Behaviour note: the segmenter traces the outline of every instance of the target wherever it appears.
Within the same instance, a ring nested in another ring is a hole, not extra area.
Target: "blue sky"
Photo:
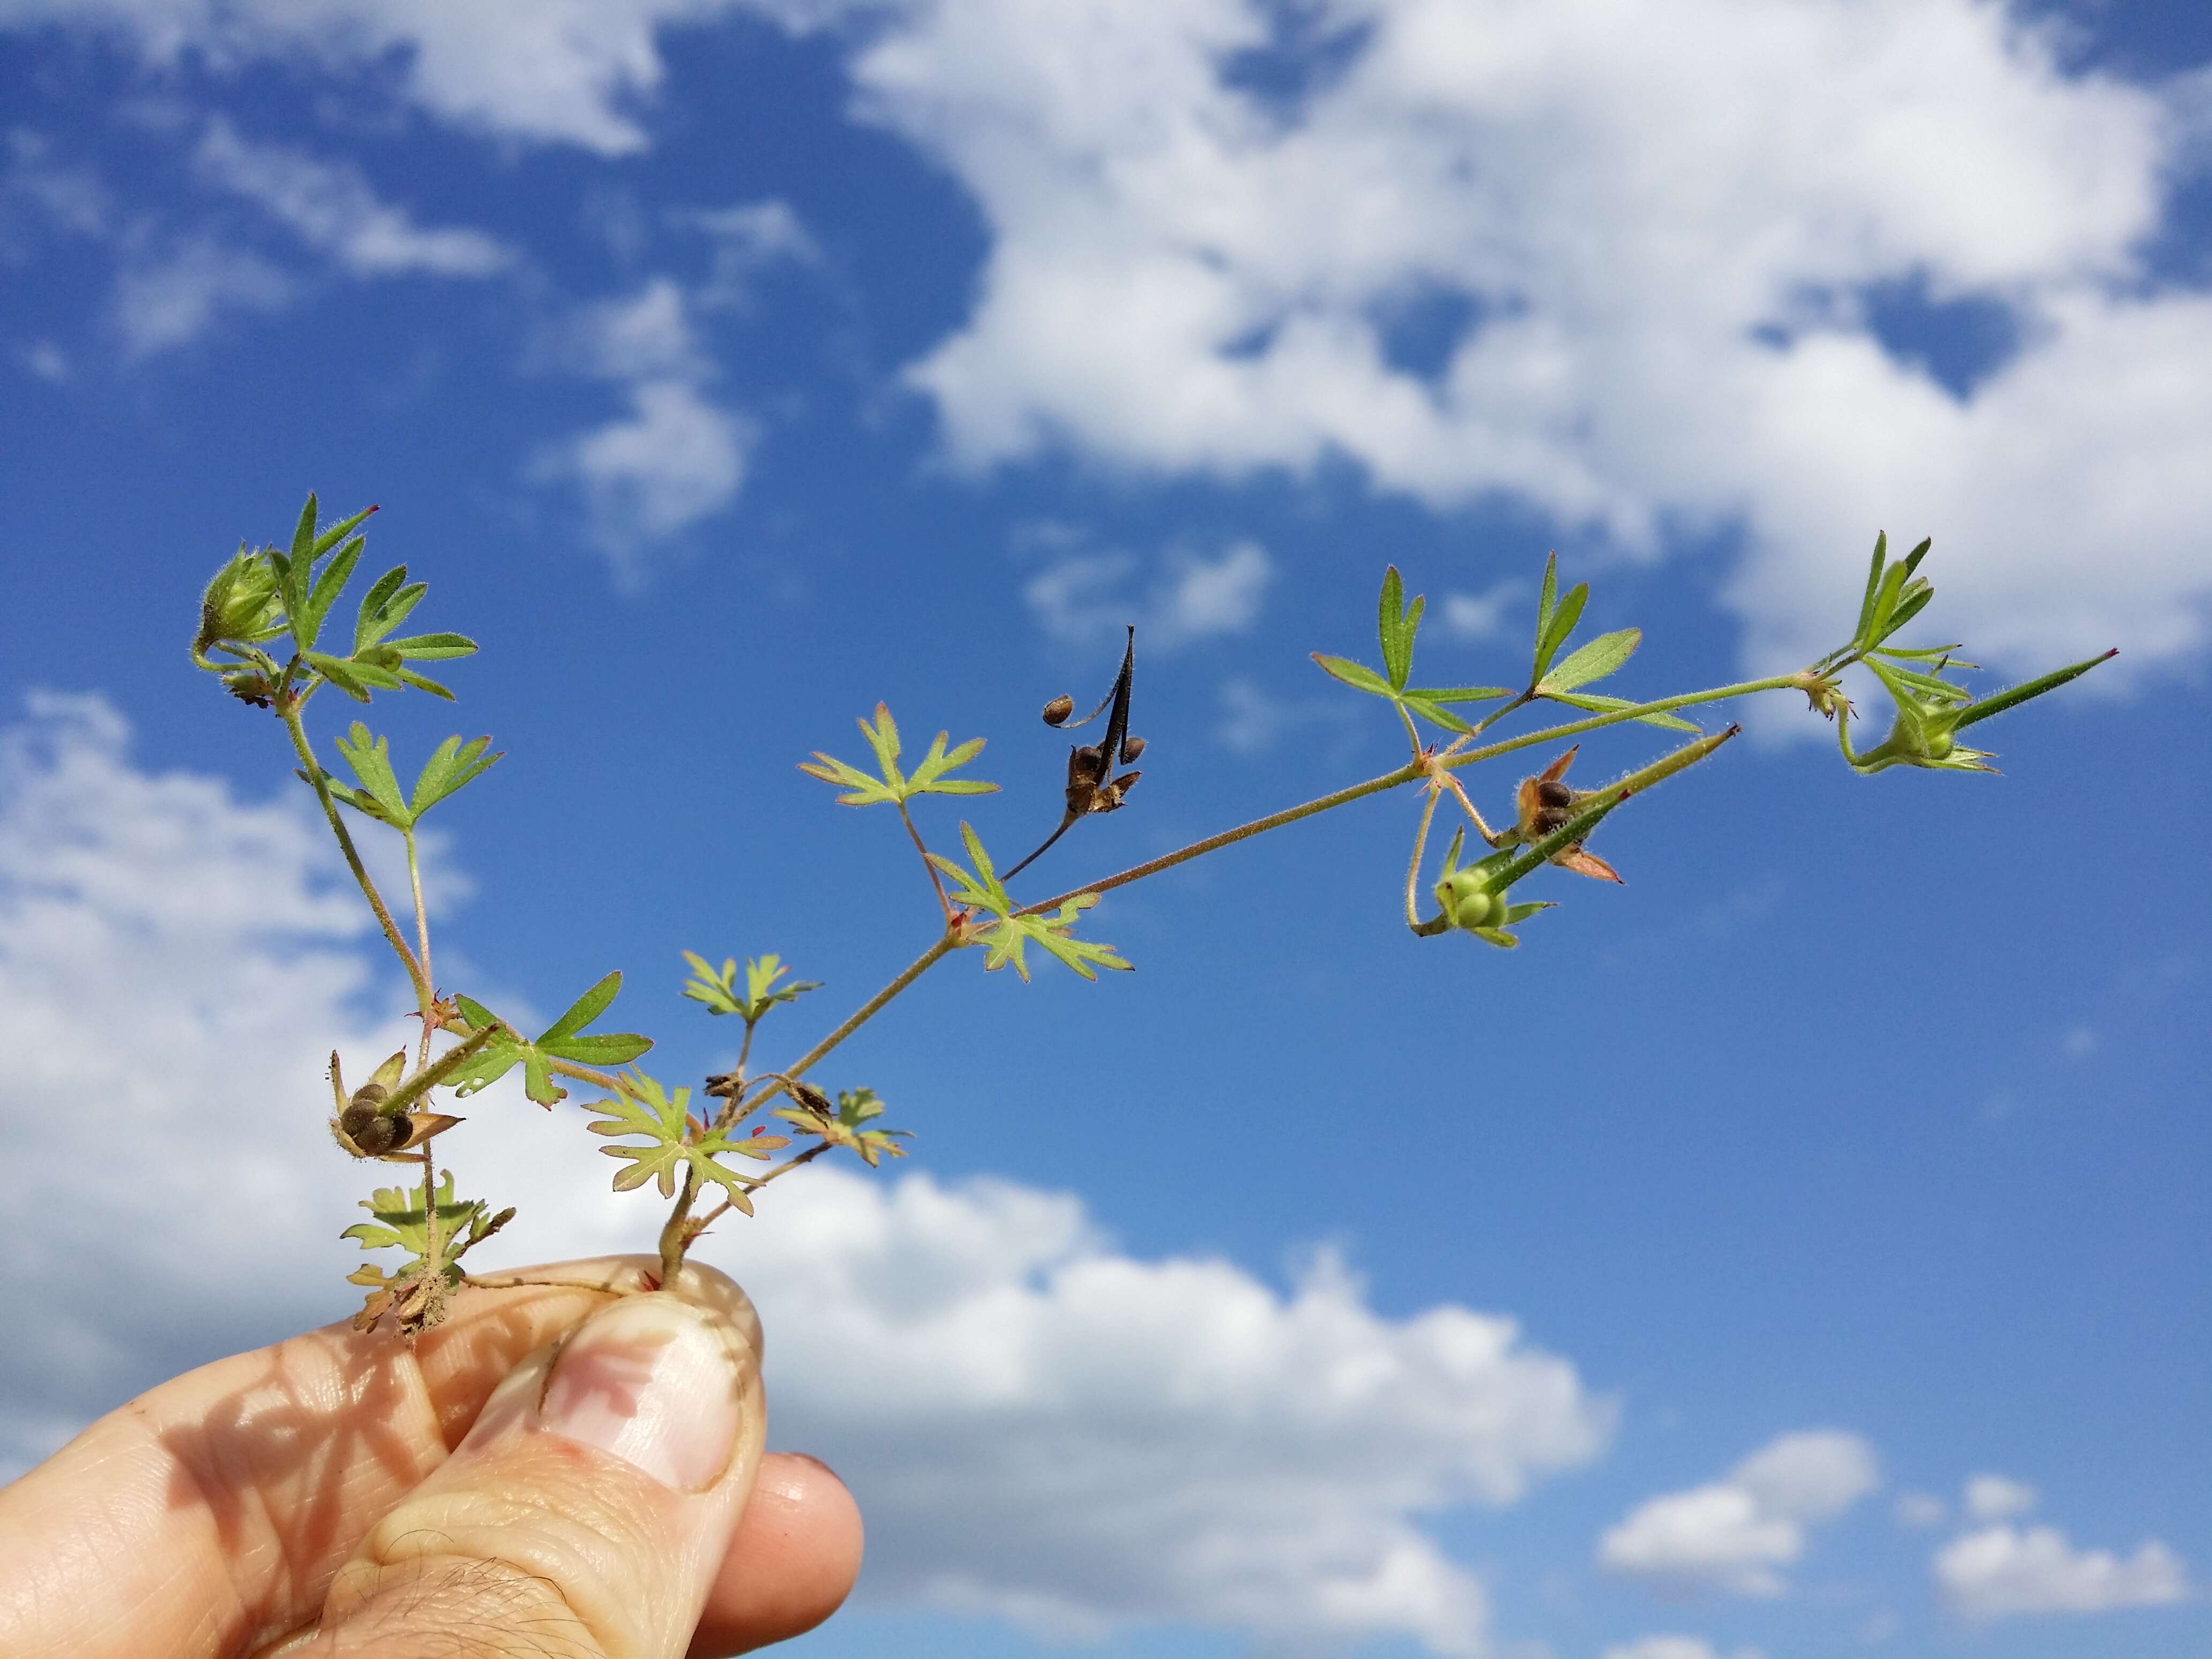
[[[225,702],[184,659],[197,586],[238,541],[282,538],[308,487],[335,511],[379,501],[369,552],[432,583],[421,619],[479,636],[458,709],[382,698],[371,716],[403,757],[488,729],[508,758],[439,816],[440,979],[505,1009],[551,1012],[611,965],[672,1079],[726,1064],[726,1034],[678,999],[682,951],[781,955],[827,985],[763,1037],[793,1054],[927,942],[934,906],[899,835],[793,769],[884,699],[910,737],[982,735],[1002,793],[924,821],[943,845],[964,810],[1005,860],[1056,820],[1061,740],[1035,720],[1048,696],[1096,696],[1134,621],[1145,777],[1127,811],[1077,828],[1036,873],[1065,885],[1397,763],[1401,738],[1306,654],[1373,656],[1373,592],[1387,562],[1431,601],[1419,677],[1485,683],[1516,674],[1545,551],[1594,587],[1586,627],[1645,630],[1619,690],[1650,696],[1803,663],[1843,636],[1874,532],[1935,539],[1932,625],[2003,679],[2118,645],[2117,663],[1988,732],[2003,775],[1851,775],[1802,707],[1747,709],[1750,737],[1607,823],[1620,889],[1553,873],[1518,952],[1408,936],[1395,913],[1414,805],[1374,801],[1111,896],[1089,924],[1138,965],[1096,985],[951,961],[838,1058],[921,1136],[896,1173],[797,1178],[708,1253],[749,1284],[769,1320],[774,1437],[838,1466],[871,1517],[871,1560],[855,1604],[801,1651],[1176,1656],[1291,1649],[1613,1659],[2209,1653],[2205,1121],[2204,657],[2212,567],[2212,26],[2163,5],[1515,4],[627,0],[471,9],[9,0],[0,4],[0,554],[10,575],[0,762],[0,1114],[100,1202],[59,1218],[30,1159],[2,1171],[14,1341],[0,1364],[0,1456],[16,1468],[161,1375],[342,1313],[356,1172],[330,1153],[315,1102],[331,1042],[372,1065],[400,1006],[264,718]],[[494,1093],[455,1149],[463,1182],[523,1206],[513,1258],[645,1243],[652,1206],[608,1194],[587,1136]],[[1585,782],[1641,763],[1664,738],[1607,732],[1577,763]],[[1472,775],[1487,811],[1531,766]]]

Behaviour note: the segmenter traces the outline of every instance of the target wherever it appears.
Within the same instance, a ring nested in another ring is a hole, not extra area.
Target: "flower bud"
[[[266,556],[241,550],[213,577],[204,594],[199,626],[192,646],[195,657],[204,656],[208,649],[220,642],[254,643],[283,630],[282,605],[276,575]]]

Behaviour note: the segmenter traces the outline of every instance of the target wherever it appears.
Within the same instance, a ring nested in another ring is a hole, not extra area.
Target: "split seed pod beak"
[[[1573,746],[1559,757],[1537,776],[1522,781],[1516,796],[1517,829],[1522,841],[1534,842],[1565,826],[1583,794],[1562,781],[1580,745]],[[1553,857],[1552,863],[1589,878],[1621,883],[1623,879],[1607,862],[1588,852],[1579,843],[1568,846]]]

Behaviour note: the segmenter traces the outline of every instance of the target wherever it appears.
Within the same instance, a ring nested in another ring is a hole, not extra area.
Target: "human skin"
[[[748,1651],[813,1628],[844,1600],[858,1571],[862,1540],[858,1510],[837,1477],[813,1459],[763,1452],[758,1323],[741,1290],[719,1273],[690,1266],[672,1291],[632,1296],[657,1263],[637,1256],[570,1262],[489,1277],[558,1282],[462,1291],[447,1322],[415,1341],[336,1324],[185,1373],[109,1413],[0,1494],[0,1654],[95,1659],[283,1659],[557,1655],[570,1659],[703,1659]]]

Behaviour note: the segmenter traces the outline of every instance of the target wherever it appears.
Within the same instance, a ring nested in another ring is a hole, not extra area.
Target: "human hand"
[[[812,1629],[844,1600],[860,1565],[862,1528],[851,1497],[832,1473],[811,1459],[764,1453],[759,1323],[741,1290],[714,1270],[689,1266],[673,1291],[623,1297],[657,1262],[616,1257],[483,1277],[530,1287],[464,1291],[447,1322],[416,1341],[337,1324],[184,1374],[110,1413],[0,1493],[0,1655],[84,1659],[315,1659],[343,1650],[349,1659],[541,1654],[578,1659],[705,1659],[745,1651]]]

